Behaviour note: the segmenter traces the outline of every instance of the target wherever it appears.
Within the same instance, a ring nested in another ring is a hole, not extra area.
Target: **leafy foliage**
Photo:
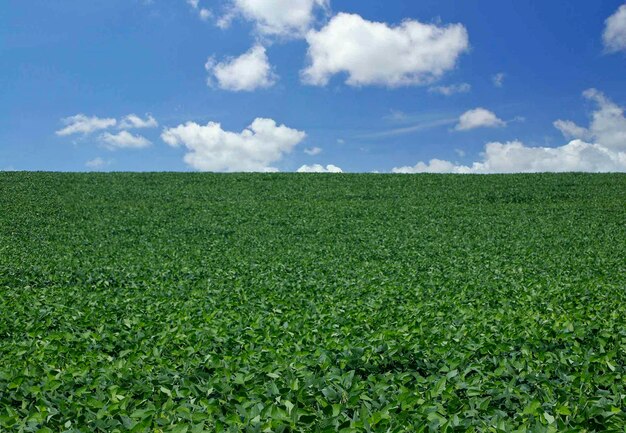
[[[82,174],[0,173],[0,432],[168,432],[624,432],[626,427],[626,175],[412,176],[348,175]]]

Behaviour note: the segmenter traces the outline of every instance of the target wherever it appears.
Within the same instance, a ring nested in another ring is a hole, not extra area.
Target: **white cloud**
[[[607,52],[612,53],[620,51],[626,51],[626,4],[621,6],[620,6],[616,12],[606,20],[606,26],[603,35],[604,46]]]
[[[407,20],[398,26],[391,27],[385,23],[367,21],[357,14],[340,13],[332,18],[330,22],[319,31],[311,31],[307,34],[309,66],[301,73],[303,81],[308,84],[322,86],[327,84],[333,75],[343,73],[348,75],[346,82],[350,86],[379,85],[391,87],[428,84],[439,78],[446,72],[454,68],[460,55],[469,49],[468,33],[464,26],[460,24],[441,26],[426,24],[413,20]]]
[[[448,161],[434,159],[427,163],[420,162],[414,166],[400,167],[392,169],[393,173],[475,173],[479,174],[494,173],[566,172],[578,171],[583,172],[621,172],[626,171],[626,153],[617,153],[597,144],[590,144],[579,140],[575,140],[567,144],[557,148],[539,147],[529,147],[518,141],[503,143],[488,143],[482,155],[482,160],[469,165],[458,165]]]
[[[486,145],[480,160],[469,165],[459,165],[449,161],[434,159],[427,163],[420,162],[414,166],[409,166],[394,168],[392,172],[401,173],[438,172],[443,173],[500,173],[523,172],[567,172],[571,171],[592,172],[626,172],[626,121],[623,108],[614,103],[603,94],[595,89],[590,89],[584,92],[584,96],[599,106],[593,113],[591,122],[588,128],[582,127],[570,121],[558,120],[555,125],[566,137],[575,139],[560,147],[529,147],[518,141],[503,143],[494,142]]]
[[[199,0],[187,0],[187,4],[193,9],[198,12],[197,13],[201,20],[206,21],[210,18],[212,17],[212,12],[208,9],[200,7],[200,5]]]
[[[100,136],[100,139],[104,142],[106,147],[110,150],[122,149],[127,148],[138,149],[147,147],[151,145],[151,142],[144,137],[139,135],[134,135],[126,131],[121,131],[117,134],[105,133]]]
[[[212,58],[207,61],[205,68],[211,75],[208,81],[209,85],[212,85],[215,79],[219,87],[226,90],[235,91],[252,91],[259,88],[268,88],[275,84],[277,77],[270,64],[264,47],[260,45],[256,45],[239,57],[235,58],[230,58],[222,62],[216,64]]]
[[[342,169],[334,165],[330,164],[325,167],[319,164],[315,164],[313,165],[304,165],[300,167],[297,171],[299,173],[343,173]]]
[[[87,135],[96,131],[110,128],[118,125],[119,129],[148,128],[153,128],[159,126],[155,118],[148,114],[144,120],[135,114],[129,114],[118,122],[116,119],[110,118],[88,117],[82,114],[72,116],[61,120],[67,126],[55,133],[60,136],[66,136],[80,133]],[[109,134],[107,136],[116,137]]]
[[[219,123],[210,122],[204,126],[191,122],[165,130],[161,136],[166,143],[174,147],[184,146],[189,151],[184,158],[185,162],[192,167],[200,171],[259,172],[278,171],[271,164],[281,160],[284,155],[291,152],[295,146],[305,139],[306,133],[282,125],[278,126],[273,119],[256,118],[250,126],[239,133],[223,130]]]
[[[227,28],[234,17],[239,14],[246,19],[255,23],[257,32],[266,36],[277,36],[287,38],[294,38],[303,37],[313,24],[318,10],[329,11],[329,0],[232,0],[229,12],[217,21],[220,28]]]
[[[199,15],[200,19],[204,21],[208,21],[211,17],[212,15],[211,11],[205,8],[201,8],[199,11]]]
[[[459,119],[459,124],[454,128],[459,131],[464,131],[481,127],[501,127],[506,125],[506,123],[500,119],[492,112],[483,108],[475,108],[477,109],[470,110],[461,115]]]
[[[394,167],[392,170],[393,173],[403,174],[426,173],[457,173],[457,167],[453,162],[437,159],[433,159],[427,163],[419,161],[415,166]]]
[[[571,121],[557,120],[553,125],[558,129],[568,138],[572,138],[593,141],[609,149],[617,151],[626,151],[626,119],[624,116],[624,108],[616,104],[609,99],[602,93],[595,89],[588,89],[582,94],[585,98],[596,103],[599,108],[592,115],[592,119],[588,128],[582,127]]]
[[[216,20],[216,26],[221,29],[224,30],[229,28],[232,22],[236,17],[237,16],[237,12],[236,10],[231,8],[228,12],[221,16]]]
[[[62,119],[63,124],[66,125],[63,129],[56,131],[56,134],[60,136],[67,136],[80,133],[84,135],[100,130],[115,126],[117,122],[116,119],[108,118],[88,117],[83,114],[79,114]]]
[[[99,169],[109,165],[110,162],[100,157],[96,157],[95,159],[89,160],[85,163],[85,166],[91,169]]]
[[[158,126],[156,119],[149,114],[147,114],[145,119],[143,119],[138,116],[134,114],[130,114],[125,117],[119,122],[119,129],[131,129],[138,128],[136,129],[147,128],[154,128]]]
[[[304,150],[305,153],[310,156],[315,156],[321,154],[323,150],[321,148],[317,147],[312,147],[314,148],[308,148]]]
[[[504,80],[506,76],[504,73],[498,73],[492,76],[492,82],[494,86],[499,88],[503,87],[504,83]]]
[[[556,128],[560,130],[563,135],[567,138],[572,138],[587,139],[592,137],[587,128],[581,127],[571,121],[558,120],[553,123]]]
[[[467,93],[471,91],[471,85],[467,83],[458,84],[446,86],[434,86],[429,88],[429,93],[438,93],[447,96],[449,96],[460,93]]]

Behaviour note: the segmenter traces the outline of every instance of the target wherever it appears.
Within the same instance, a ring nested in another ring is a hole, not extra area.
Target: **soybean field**
[[[264,432],[626,432],[626,174],[463,175],[114,173],[88,174],[0,172],[0,432],[133,432],[137,433]]]

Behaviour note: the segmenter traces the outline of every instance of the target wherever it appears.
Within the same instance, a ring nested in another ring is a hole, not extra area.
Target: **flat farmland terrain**
[[[586,175],[580,174],[468,176],[440,175],[158,174],[0,173],[0,432],[625,432],[626,420],[626,175]]]

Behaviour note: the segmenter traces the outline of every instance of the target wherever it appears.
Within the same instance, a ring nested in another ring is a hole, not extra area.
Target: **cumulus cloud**
[[[413,166],[397,167],[392,170],[396,173],[421,173],[425,172],[448,173],[500,173],[523,172],[568,172],[572,171],[589,172],[626,172],[626,121],[623,108],[613,102],[598,90],[590,89],[584,92],[585,98],[595,102],[598,107],[593,113],[589,127],[582,127],[570,121],[558,120],[553,124],[568,138],[575,139],[560,147],[529,147],[518,141],[503,143],[493,142],[486,145],[480,160],[469,165],[460,165],[449,161],[434,159],[428,162],[420,162]]]
[[[294,38],[303,37],[313,24],[318,10],[329,11],[329,0],[232,0],[229,12],[218,20],[218,26],[225,29],[235,17],[239,15],[254,23],[258,33],[267,36],[276,36],[286,38]]]
[[[260,45],[256,45],[247,52],[236,58],[230,58],[216,64],[213,58],[209,58],[205,66],[210,75],[208,82],[210,86],[216,81],[218,86],[224,90],[237,91],[252,91],[261,88],[268,88],[275,84],[277,77],[270,64],[264,47]]]
[[[464,131],[482,127],[501,127],[506,125],[506,123],[500,119],[492,112],[483,108],[475,108],[477,109],[470,110],[461,115],[458,123],[455,129],[459,131]]]
[[[601,92],[595,89],[588,89],[582,94],[585,98],[596,103],[598,109],[593,112],[591,121],[589,127],[582,127],[571,121],[561,120],[557,120],[553,125],[558,129],[568,138],[572,138],[593,141],[609,149],[620,151],[626,151],[626,119],[624,115],[624,108],[616,104],[608,98]]]
[[[621,6],[620,6],[616,12],[606,20],[603,36],[604,45],[607,52],[612,53],[620,51],[626,51],[626,4]]]
[[[504,80],[506,76],[504,73],[498,73],[492,76],[492,82],[494,86],[499,88],[503,87],[504,83]]]
[[[458,173],[456,165],[452,162],[438,159],[432,159],[427,163],[419,161],[415,166],[394,167],[392,170],[393,173],[405,174],[424,173]]]
[[[96,131],[109,128],[115,126],[117,123],[116,119],[108,118],[89,117],[82,114],[79,114],[62,119],[63,124],[66,125],[63,129],[56,131],[56,134],[60,136],[67,136],[75,134],[81,134],[86,135]]]
[[[154,128],[158,126],[156,119],[149,114],[147,114],[145,120],[134,114],[130,114],[125,117],[119,122],[119,129],[131,129]]]
[[[124,149],[139,149],[147,147],[151,145],[150,141],[144,137],[139,135],[134,135],[126,131],[121,131],[117,134],[105,133],[100,136],[100,140],[105,143],[105,145],[109,150]]]
[[[487,144],[482,155],[482,160],[469,165],[458,165],[449,161],[434,159],[427,163],[420,162],[414,166],[399,167],[391,170],[395,173],[461,173],[465,174],[474,173],[480,174],[493,173],[568,172],[576,171],[585,172],[619,172],[626,171],[626,153],[613,152],[606,148],[597,144],[586,143],[580,140],[576,140],[557,148],[539,147],[529,147],[518,141],[503,143],[496,142]]]
[[[322,153],[322,149],[318,147],[314,147],[312,148],[308,148],[304,150],[305,153],[310,156],[314,156],[318,155]]]
[[[407,20],[394,28],[385,23],[368,21],[355,14],[340,13],[332,18],[328,24],[319,31],[311,31],[307,34],[309,66],[301,72],[302,80],[308,84],[322,86],[327,84],[333,75],[343,73],[348,75],[346,82],[350,86],[378,85],[391,87],[429,84],[456,66],[459,56],[469,49],[468,32],[462,24],[443,26],[422,23],[415,20]]]
[[[294,147],[305,139],[307,133],[279,125],[272,119],[256,118],[253,123],[241,132],[224,131],[219,123],[210,122],[204,126],[191,122],[164,131],[161,136],[164,141],[171,146],[178,147],[183,146],[189,151],[184,158],[185,162],[195,169],[202,171],[253,172],[263,172],[278,171],[271,164],[281,160],[284,155],[290,153]]]
[[[429,88],[429,93],[437,93],[441,94],[445,96],[449,96],[460,93],[467,93],[471,91],[471,85],[467,83],[460,83],[462,84],[457,84],[446,86],[434,86]]]
[[[343,173],[342,169],[334,165],[330,164],[325,167],[319,164],[315,164],[313,165],[304,165],[300,167],[297,171],[299,173]]]

